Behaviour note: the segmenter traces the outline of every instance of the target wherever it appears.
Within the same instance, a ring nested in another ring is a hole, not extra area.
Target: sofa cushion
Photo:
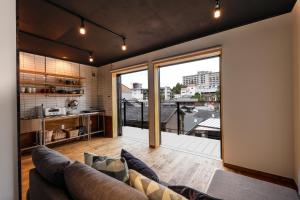
[[[140,173],[148,178],[157,182],[159,182],[159,178],[157,174],[148,166],[142,161],[135,157],[131,154],[125,150],[123,148],[121,151],[121,157],[125,159],[127,163],[129,169],[132,169]]]
[[[168,188],[169,188],[175,192],[182,195],[183,196],[190,200],[221,200],[210,196],[206,194],[189,187],[185,186],[168,186]]]
[[[45,146],[40,146],[33,150],[32,155],[32,160],[39,174],[45,179],[51,183],[59,187],[64,187],[65,185],[64,176],[64,172],[65,168],[71,164],[72,162],[70,159],[59,153],[53,150],[48,148]]]
[[[108,158],[106,157],[108,156],[100,156],[96,154],[88,152],[84,152],[84,163],[88,165],[88,166],[92,166],[94,162],[99,161],[103,161]]]
[[[67,189],[71,195],[73,199],[80,200],[120,200],[118,199],[127,200],[147,200],[147,197],[142,193],[129,186],[98,171],[84,164],[76,162],[69,166],[65,170],[65,177]]]
[[[150,179],[149,179],[136,171],[130,169],[129,171],[130,181],[130,185],[138,190],[142,192],[151,200],[185,200],[187,199],[183,196],[158,183]]]
[[[89,165],[95,169],[118,180],[123,182],[127,182],[129,178],[128,169],[127,163],[126,162],[124,158],[118,159],[120,158],[110,158],[103,156],[98,156],[94,154],[90,153],[84,153],[85,160],[85,164]]]

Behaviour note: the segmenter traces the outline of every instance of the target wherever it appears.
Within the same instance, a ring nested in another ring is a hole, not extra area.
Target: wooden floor
[[[202,137],[198,137],[186,135],[177,135],[176,133],[162,132],[161,135],[161,146],[177,150],[210,158],[216,159],[220,159],[221,155],[221,144],[220,140],[211,139]],[[148,129],[143,129],[132,127],[124,126],[122,130],[123,136],[147,144],[149,143],[149,136]]]
[[[79,141],[63,145],[59,147],[55,147],[54,149],[62,153],[72,159],[83,162],[83,152],[92,152],[100,155],[115,156],[120,155],[120,150],[123,148],[127,150],[145,162],[155,170],[159,176],[161,180],[165,181],[171,184],[177,184],[190,186],[201,191],[206,191],[210,180],[213,174],[216,169],[223,169],[222,163],[220,160],[212,159],[179,151],[173,149],[162,147],[155,149],[150,149],[147,144],[124,137],[120,137],[115,139],[105,138],[94,138],[90,141]],[[33,168],[32,160],[30,155],[26,155],[21,158],[22,172],[22,199],[25,200],[26,192],[28,189],[29,179],[28,181],[29,170]]]

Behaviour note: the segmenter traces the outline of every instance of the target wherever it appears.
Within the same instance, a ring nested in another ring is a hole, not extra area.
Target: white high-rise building
[[[220,78],[219,72],[200,71],[195,75],[183,76],[183,85],[187,86],[193,84],[199,87],[200,88],[204,89],[217,88],[220,84]]]

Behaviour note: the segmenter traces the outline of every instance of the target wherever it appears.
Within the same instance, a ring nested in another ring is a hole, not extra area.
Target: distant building
[[[131,89],[128,87],[122,84],[121,83],[122,99],[131,100],[139,100],[137,101],[145,100],[144,96],[146,95],[144,94],[146,89],[142,89],[142,84],[140,83],[133,83],[133,88]]]
[[[181,88],[181,96],[184,97],[189,97],[194,96],[197,91],[197,86],[195,84],[191,84],[191,85],[186,86],[188,87]]]
[[[132,93],[132,98],[136,100],[143,100],[144,94],[143,96],[142,84],[140,83],[133,83],[133,86],[131,91]]]
[[[183,85],[187,86],[192,84],[204,89],[214,88],[218,88],[218,87],[220,84],[220,76],[219,72],[201,71],[200,71],[195,75],[183,76]]]
[[[170,100],[171,98],[172,92],[170,87],[162,87],[161,89],[160,87],[160,92],[161,96],[164,96],[164,100]]]
[[[174,94],[174,99],[177,99],[181,98],[181,94]]]
[[[188,86],[186,85],[196,84],[194,85],[199,85],[199,83],[200,83],[198,74],[195,75],[183,76],[183,85]]]
[[[136,82],[132,84],[133,86],[133,90],[137,90],[142,89],[142,84],[140,83],[136,83]]]
[[[132,93],[131,89],[126,86],[122,84],[121,83],[122,98],[122,99],[131,100],[132,98]]]

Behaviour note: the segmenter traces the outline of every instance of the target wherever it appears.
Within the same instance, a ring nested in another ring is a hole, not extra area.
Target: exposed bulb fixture
[[[79,33],[82,35],[85,35],[86,33],[86,31],[84,23],[84,19],[81,19],[81,25],[79,29]]]
[[[89,57],[89,61],[91,64],[94,60],[92,54],[93,53],[90,53]]]
[[[214,11],[214,18],[218,19],[218,17],[219,19],[221,15],[220,2],[219,0],[216,0],[216,3]]]
[[[123,43],[121,47],[122,50],[125,51],[127,50],[127,47],[125,41],[127,39],[123,38]]]

